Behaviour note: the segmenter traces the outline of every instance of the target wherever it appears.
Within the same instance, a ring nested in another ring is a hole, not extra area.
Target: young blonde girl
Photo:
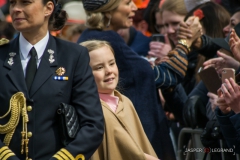
[[[91,160],[127,160],[131,159],[138,160],[156,160],[158,159],[147,137],[146,136],[138,116],[131,101],[126,97],[116,90],[119,78],[119,74],[117,66],[115,61],[114,52],[112,48],[107,41],[103,41],[95,40],[86,41],[80,44],[88,49],[90,57],[90,63],[98,90],[101,101],[105,122],[105,129],[104,138],[102,143],[92,157]]]

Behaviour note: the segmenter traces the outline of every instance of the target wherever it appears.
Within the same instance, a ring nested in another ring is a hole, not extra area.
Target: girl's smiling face
[[[109,47],[105,46],[102,47],[97,49],[90,52],[89,51],[90,59],[90,65],[92,69],[96,84],[97,84],[99,94],[100,93],[114,95],[114,91],[118,83],[119,75],[118,70],[115,59],[114,55],[110,49]]]

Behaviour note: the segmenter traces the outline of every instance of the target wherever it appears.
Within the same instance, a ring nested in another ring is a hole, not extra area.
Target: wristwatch
[[[177,43],[181,44],[187,48],[190,53],[191,50],[189,46],[188,47],[187,40],[185,39],[181,39],[177,41],[179,42]]]

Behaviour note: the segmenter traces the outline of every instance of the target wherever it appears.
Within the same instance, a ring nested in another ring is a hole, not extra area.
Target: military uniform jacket
[[[30,91],[28,92],[25,82],[19,51],[19,36],[8,44],[0,46],[0,116],[6,114],[9,109],[10,103],[10,99],[16,92],[23,92],[27,102],[27,112],[29,120],[27,125],[29,141],[28,145],[29,151],[28,155],[29,159],[39,160],[58,159],[78,159],[82,158],[89,159],[94,152],[98,147],[102,141],[104,129],[103,114],[96,86],[89,63],[89,55],[87,49],[79,45],[61,40],[50,35],[48,43],[46,47],[33,82]],[[66,146],[61,145],[58,125],[57,112],[58,107],[61,102],[73,105],[77,112],[80,124],[80,128],[74,140]],[[16,160],[18,159],[25,160],[27,155],[21,153],[21,145],[22,118],[21,117],[8,147],[3,142],[5,134],[0,134],[0,159]],[[68,80],[55,80],[54,77],[59,76],[55,71],[61,67],[65,69],[63,76],[68,77]],[[10,113],[8,116],[0,120],[0,128],[9,121]]]

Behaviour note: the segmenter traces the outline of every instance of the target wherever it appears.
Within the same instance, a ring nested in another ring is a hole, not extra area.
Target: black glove
[[[219,145],[219,139],[220,139],[224,136],[222,136],[219,124],[217,120],[210,120],[206,125],[206,126],[203,131],[200,137],[202,143],[204,147],[217,148]]]
[[[206,116],[206,107],[202,101],[201,102],[200,96],[195,95],[193,96],[188,98],[184,106],[183,111],[183,117],[185,124],[186,127],[190,127],[194,129],[198,126],[200,128],[204,128],[208,120]]]

